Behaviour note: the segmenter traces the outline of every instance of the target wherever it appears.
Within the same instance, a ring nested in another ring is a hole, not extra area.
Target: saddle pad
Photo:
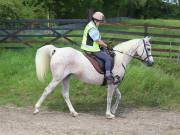
[[[98,73],[103,74],[104,74],[103,68],[104,69],[102,65],[103,64],[98,63],[95,57],[95,56],[92,55],[87,53],[83,53],[85,57],[89,60]]]

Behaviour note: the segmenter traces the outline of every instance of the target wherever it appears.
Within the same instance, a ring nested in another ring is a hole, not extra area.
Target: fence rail
[[[0,20],[0,47],[8,48],[6,46],[2,46],[1,43],[22,43],[29,47],[35,47],[31,44],[38,42],[42,45],[53,43],[58,43],[62,41],[70,42],[71,43],[80,45],[81,40],[83,31],[85,24],[89,21],[86,19],[49,19],[51,20],[43,19],[20,19],[16,20]],[[127,40],[138,37],[151,36],[159,39],[151,41],[152,45],[152,49],[154,53],[153,55],[157,57],[174,58],[180,58],[180,34],[170,34],[170,31],[179,31],[180,27],[174,26],[166,26],[143,24],[145,25],[138,24],[114,23],[110,23],[106,23],[102,25],[104,26],[99,30],[105,35],[102,36],[104,40],[108,41],[119,42],[127,41]],[[155,32],[150,31],[153,29],[159,31],[164,30],[168,30],[167,34]],[[114,28],[112,29],[107,29],[105,28],[111,26]],[[47,39],[42,41],[37,41],[41,38]],[[134,31],[128,30],[131,28],[136,30]],[[127,29],[120,29],[127,26]],[[167,41],[160,41],[164,38]],[[121,35],[118,38],[117,35]],[[11,48],[15,48],[13,45]],[[127,38],[125,37],[130,36]]]

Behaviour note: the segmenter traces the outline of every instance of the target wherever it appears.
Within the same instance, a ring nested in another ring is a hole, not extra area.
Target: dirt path
[[[10,107],[0,107],[0,135],[180,135],[180,112],[166,112],[158,110],[132,110],[124,112],[125,118],[120,117],[116,117],[116,118],[112,120],[108,120],[103,116],[91,114],[86,114],[82,113],[76,118],[71,117],[68,113],[56,112],[42,111],[37,115],[34,116],[32,113],[32,109],[26,109]]]

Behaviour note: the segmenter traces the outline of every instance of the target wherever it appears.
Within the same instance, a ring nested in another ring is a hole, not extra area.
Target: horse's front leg
[[[75,110],[72,104],[71,103],[69,96],[69,80],[70,76],[67,76],[63,81],[62,94],[65,100],[65,102],[66,102],[71,114],[72,114],[73,117],[76,117],[78,114]]]
[[[111,119],[115,117],[111,112],[111,106],[112,98],[114,91],[115,88],[114,85],[110,84],[109,86],[108,84],[107,97],[107,103],[106,116],[107,118]]]
[[[117,87],[115,90],[115,95],[116,99],[115,103],[112,108],[111,111],[114,115],[115,114],[119,104],[121,97],[121,93]]]

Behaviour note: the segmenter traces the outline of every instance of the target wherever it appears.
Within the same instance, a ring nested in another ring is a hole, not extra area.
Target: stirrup
[[[114,83],[113,81],[114,85],[115,85],[119,83],[120,83],[121,79],[120,76],[116,75],[115,77],[114,75]]]
[[[105,76],[105,78],[107,82],[107,84],[113,84],[114,82],[114,77],[111,75],[107,76]]]

